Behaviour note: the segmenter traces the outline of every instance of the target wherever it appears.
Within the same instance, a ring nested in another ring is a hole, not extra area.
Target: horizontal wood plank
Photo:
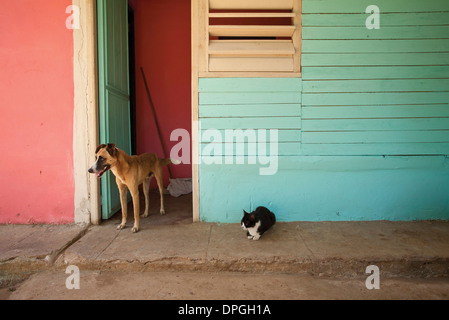
[[[242,40],[238,41],[223,41],[219,40],[217,41],[210,41],[209,48],[209,54],[215,56],[292,56],[296,53],[292,41],[246,41]]]
[[[389,131],[359,132],[305,132],[301,135],[304,143],[324,143],[328,144],[335,143],[337,144],[358,143],[435,143],[439,142],[449,143],[449,130],[437,130],[433,131],[397,131],[393,132]]]
[[[220,135],[219,141],[216,141],[212,138],[213,134],[207,132],[207,129],[205,130],[201,128],[199,139],[201,143],[218,142],[223,142],[229,143],[238,141],[237,136],[245,142],[244,143],[257,141],[258,137],[258,133],[255,129],[253,132],[249,132],[246,130],[254,130],[250,128],[244,129],[231,129],[234,130],[241,130],[241,132],[226,132],[226,129],[213,129],[218,131]],[[302,133],[300,129],[277,129],[278,139],[279,142],[300,142]],[[266,131],[266,136],[268,140],[270,137],[270,132]],[[267,128],[259,128],[262,129],[269,129]]]
[[[340,79],[409,79],[449,79],[449,66],[390,66],[386,67],[382,66],[362,66],[354,67],[303,67],[302,72],[302,80],[321,79],[331,79],[335,80]]]
[[[306,93],[302,94],[303,105],[329,105],[327,106],[338,105],[346,106],[353,105],[377,105],[422,104],[447,104],[449,100],[449,92],[395,92],[391,93],[382,92],[380,93]]]
[[[368,30],[364,24],[358,27],[302,27],[302,34],[303,40],[315,39],[338,39],[345,40],[368,39],[445,39],[449,39],[449,26],[395,26],[393,27],[383,26],[379,29]]]
[[[440,52],[449,52],[449,39],[417,39],[379,40],[357,40],[349,39],[347,40],[302,40],[302,53],[407,53]]]
[[[257,93],[252,92],[236,93],[232,92],[228,93],[213,93],[201,92],[199,95],[199,104],[202,105],[213,104],[211,105],[246,104],[275,104],[279,103],[296,104],[301,103],[301,94],[298,92],[255,92]]]
[[[375,118],[406,118],[443,117],[449,117],[449,104],[437,104],[435,105],[407,105],[361,106],[333,106],[329,107],[323,106],[316,107],[310,106],[302,106],[302,115],[304,119],[352,119]]]
[[[254,71],[248,72],[249,71],[242,72],[238,71],[232,72],[207,72],[203,71],[199,73],[199,77],[202,78],[258,78],[256,77],[265,78],[269,77],[274,78],[301,78],[301,72],[274,72],[266,71],[262,72],[258,71]]]
[[[303,92],[309,93],[316,92],[328,93],[333,92],[392,92],[396,91],[409,92],[425,91],[429,92],[434,91],[449,91],[449,79],[415,79],[411,80],[346,80],[324,81],[303,81]]]
[[[449,53],[375,53],[377,54],[369,53],[345,54],[302,54],[302,66],[365,66],[412,66],[414,65],[419,66],[430,65],[449,66]]]
[[[255,25],[210,25],[208,29],[210,36],[214,36],[221,37],[219,36],[234,37],[291,37],[293,34],[296,28],[295,26],[291,26],[281,25],[277,26]]]
[[[209,18],[291,18],[295,16],[295,13],[283,12],[212,12],[214,13],[209,13]]]
[[[339,1],[331,0],[302,0],[302,10],[303,14],[312,13],[356,13],[363,14],[368,6],[372,5],[374,3],[369,0],[337,0]],[[392,1],[390,0],[376,0],[375,4],[380,8],[382,13],[426,12],[436,12],[449,11],[449,2],[445,0],[419,1],[399,0]]]
[[[449,152],[449,143],[389,143],[367,144],[311,144],[301,143],[301,154],[305,155],[340,156],[359,155],[357,156],[372,155],[386,156],[391,155],[447,155]]]
[[[302,80],[299,78],[255,78],[248,77],[244,78],[228,78],[224,79],[218,78],[199,78],[199,91],[202,92],[299,92],[301,89],[301,84]]]
[[[201,130],[214,129],[301,129],[301,117],[270,117],[266,118],[260,117],[262,118],[201,118]]]
[[[209,72],[216,72],[266,72],[270,71],[275,72],[294,72],[294,64],[293,57],[221,57],[211,56],[209,59]]]
[[[202,158],[202,163],[207,161],[206,157],[210,155],[216,162],[216,156],[223,156],[221,160],[223,164],[227,163],[232,164],[240,163],[243,164],[248,163],[248,159],[235,157],[241,157],[252,156],[256,157],[261,156],[292,156],[301,155],[301,144],[297,142],[279,142],[274,146],[271,147],[271,141],[266,142],[244,143],[202,143],[200,146],[200,155]],[[257,164],[257,159],[252,159],[253,164]],[[223,159],[227,156],[231,156],[233,158]],[[261,152],[260,148],[266,148]]]
[[[301,104],[250,104],[246,105],[225,105],[227,106],[219,105],[202,105],[199,109],[199,118],[211,118],[215,117],[219,118],[240,117],[266,117],[289,116],[300,116],[301,110]]]
[[[381,23],[382,27],[395,26],[436,26],[447,25],[448,16],[448,12],[441,12],[397,13],[387,13],[381,12]],[[364,13],[358,14],[329,14],[302,14],[302,23],[303,27],[323,27],[327,26],[338,27],[343,27],[347,26],[354,27],[360,27],[365,26],[365,24],[368,14]]]
[[[277,1],[269,0],[247,0],[243,1],[239,0],[209,0],[209,5],[210,9],[225,10],[234,10],[238,9],[253,10],[288,10],[293,8],[293,2],[298,0],[275,0]]]
[[[304,132],[312,132],[351,131],[401,131],[408,130],[417,131],[440,130],[449,130],[449,118],[412,118],[408,119],[302,119],[302,128]]]

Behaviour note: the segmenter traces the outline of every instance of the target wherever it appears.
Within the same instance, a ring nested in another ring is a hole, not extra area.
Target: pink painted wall
[[[68,16],[65,12],[67,6],[71,5],[72,0],[15,0],[3,2],[0,12],[0,133],[0,223],[18,223],[22,224],[41,223],[68,223],[74,220],[73,142],[74,83],[73,78],[73,31],[66,29],[65,22]]]
[[[173,130],[183,128],[191,132],[191,39],[190,22],[191,16],[190,1],[182,0],[131,0],[130,4],[134,9],[135,18],[136,74],[137,118],[137,153],[151,152],[163,157],[163,153],[142,78],[140,69],[141,65],[145,72],[152,98],[157,114],[165,146],[169,157],[171,148],[178,143],[170,141],[170,135]],[[192,177],[192,168],[190,164],[182,164],[177,166],[171,166],[174,178]],[[165,185],[168,183],[168,171],[164,170]]]

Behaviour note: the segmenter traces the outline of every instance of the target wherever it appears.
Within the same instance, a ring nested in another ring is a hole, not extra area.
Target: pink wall
[[[135,19],[136,51],[136,84],[137,106],[137,153],[151,152],[163,157],[162,151],[139,67],[144,68],[153,102],[155,106],[164,142],[169,157],[171,148],[178,142],[170,142],[170,135],[173,130],[183,128],[191,132],[191,60],[190,1],[182,0],[133,0],[129,2],[134,9]],[[182,164],[177,166],[172,166],[173,178],[192,177],[191,164]],[[168,171],[164,170],[164,179],[167,185],[168,179]]]
[[[64,12],[72,0],[15,0],[3,2],[0,12],[0,143],[0,223],[66,223],[74,221],[73,142],[74,85],[73,80],[73,31],[66,29],[65,22],[68,15]]]

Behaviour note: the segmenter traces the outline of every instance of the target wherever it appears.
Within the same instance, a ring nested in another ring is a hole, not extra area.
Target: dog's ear
[[[116,155],[117,149],[115,144],[113,144],[109,143],[107,146],[107,150],[109,154],[113,157]]]
[[[106,145],[104,144],[102,144],[98,146],[95,152],[95,154],[99,152],[101,149],[106,147]]]

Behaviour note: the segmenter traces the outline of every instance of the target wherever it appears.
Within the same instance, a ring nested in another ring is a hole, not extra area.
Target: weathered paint
[[[228,79],[199,79],[201,136],[209,128],[221,129],[280,128],[278,173],[268,176],[260,175],[258,164],[222,164],[200,164],[200,218],[205,221],[236,222],[241,218],[242,210],[251,210],[260,205],[264,205],[273,210],[281,221],[308,220],[384,220],[449,219],[449,50],[447,23],[449,16],[449,3],[443,0],[423,1],[377,1],[381,12],[381,27],[378,31],[365,29],[365,8],[373,3],[357,0],[321,1],[303,0],[302,79],[260,79],[250,78]],[[222,153],[244,150],[246,157],[252,156],[249,146],[239,149],[235,146],[227,149],[223,147]],[[208,146],[210,140],[200,141],[200,151]]]
[[[66,8],[72,4],[72,0],[48,0],[44,1],[24,0],[2,2],[0,17],[1,42],[0,49],[0,95],[1,99],[0,134],[0,148],[2,152],[0,159],[0,223],[68,223],[74,221],[73,130],[74,96],[73,53],[73,30],[66,29]]]

